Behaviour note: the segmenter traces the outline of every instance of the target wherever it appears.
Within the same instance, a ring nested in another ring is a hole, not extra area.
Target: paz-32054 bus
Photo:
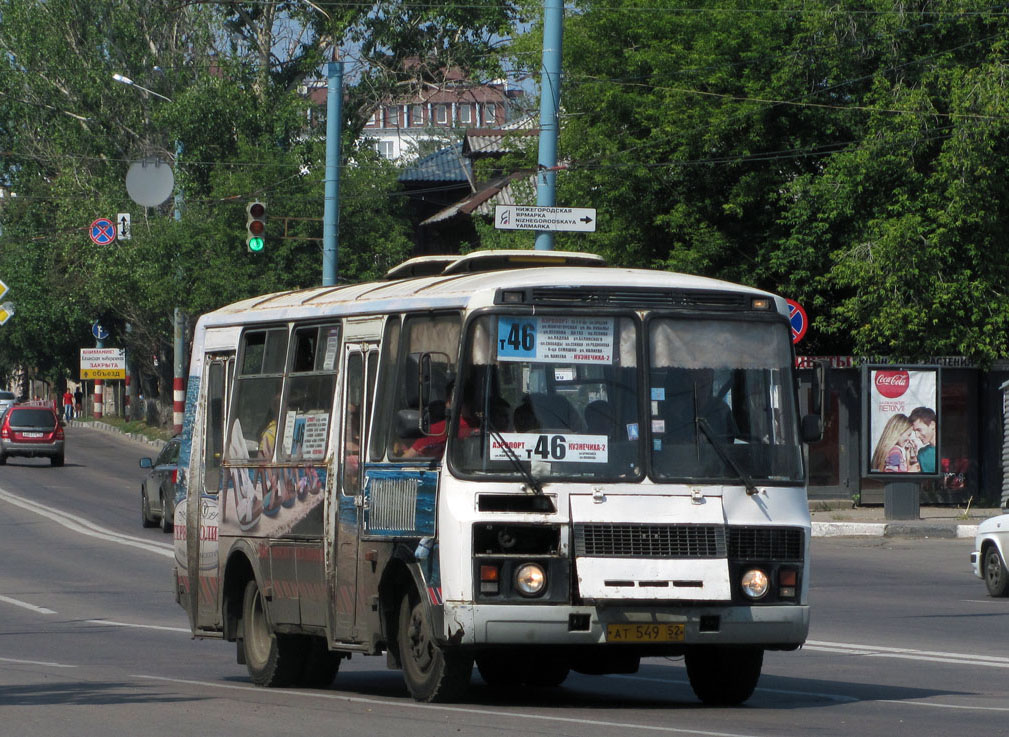
[[[683,655],[691,686],[704,703],[739,704],[753,693],[766,649],[795,650],[807,638],[810,528],[787,303],[778,296],[721,281],[654,271],[607,268],[597,256],[562,252],[490,251],[461,256],[417,258],[393,269],[383,282],[290,291],[242,301],[202,316],[196,326],[189,380],[176,534],[175,591],[196,636],[236,641],[238,657],[258,685],[328,685],[346,656],[386,654],[418,701],[457,700],[469,685],[474,664],[487,685],[557,686],[573,671],[590,674],[633,673],[644,656]],[[809,440],[817,423],[803,421]]]

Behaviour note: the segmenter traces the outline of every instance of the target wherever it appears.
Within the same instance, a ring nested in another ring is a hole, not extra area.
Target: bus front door
[[[378,343],[357,342],[345,344],[344,367],[344,385],[339,452],[337,516],[335,541],[336,553],[335,581],[332,586],[335,603],[335,634],[337,639],[358,640],[358,612],[369,599],[368,582],[362,579],[359,541],[363,506],[364,452],[367,447],[371,410],[370,404],[374,393],[378,361]]]
[[[202,433],[193,433],[202,436],[202,448],[193,449],[200,453],[202,473],[190,479],[186,513],[186,550],[190,620],[195,629],[218,629],[223,621],[218,606],[219,595],[218,520],[222,491],[225,419],[230,386],[234,371],[235,358],[233,353],[213,355],[208,354],[205,361],[203,390],[201,400],[205,408]]]

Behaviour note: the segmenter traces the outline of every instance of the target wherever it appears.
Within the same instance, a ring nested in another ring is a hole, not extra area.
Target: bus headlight
[[[767,593],[769,586],[769,580],[766,574],[762,571],[758,569],[751,569],[744,574],[741,581],[741,585],[745,594],[754,600],[762,598]]]
[[[543,568],[539,564],[533,563],[525,563],[517,568],[514,577],[514,582],[515,588],[522,596],[533,597],[542,594],[546,587],[546,574]]]

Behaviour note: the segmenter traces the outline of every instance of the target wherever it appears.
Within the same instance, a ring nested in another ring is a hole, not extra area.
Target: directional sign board
[[[130,213],[118,213],[116,217],[117,233],[117,238],[120,240],[131,240],[131,218]]]
[[[92,242],[98,245],[107,245],[116,240],[116,227],[114,223],[107,218],[97,218],[91,225],[89,234]]]
[[[596,210],[592,208],[571,208],[509,205],[497,205],[495,209],[495,228],[510,230],[563,231],[594,232],[596,228]]]
[[[124,380],[126,376],[126,368],[125,349],[119,348],[89,348],[80,350],[80,380],[99,379],[104,380],[119,379]]]
[[[808,328],[808,318],[805,311],[798,303],[788,298],[786,301],[789,307],[789,318],[791,326],[792,339],[793,343],[798,343],[804,336]]]

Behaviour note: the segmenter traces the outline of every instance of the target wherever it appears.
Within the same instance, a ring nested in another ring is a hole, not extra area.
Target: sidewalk
[[[1003,510],[996,508],[970,508],[942,506],[921,506],[918,520],[887,520],[883,505],[853,507],[851,500],[827,501],[813,500],[809,503],[812,522],[812,537],[848,536],[931,538],[973,538],[981,521],[1002,514]]]

